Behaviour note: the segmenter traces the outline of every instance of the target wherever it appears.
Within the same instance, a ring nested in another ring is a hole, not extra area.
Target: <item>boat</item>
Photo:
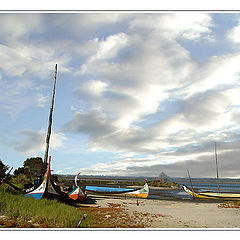
[[[107,195],[123,195],[131,197],[143,198],[147,198],[149,194],[149,187],[146,180],[145,181],[145,185],[140,189],[124,188],[108,187],[90,186],[85,186],[85,189],[86,193],[94,194]]]
[[[86,195],[85,193],[80,186],[75,187],[71,190],[63,190],[51,177],[47,188],[47,194],[48,198],[54,198],[65,201],[70,202],[80,202],[85,201],[86,197]]]
[[[43,178],[42,183],[40,183],[39,187],[37,183],[33,188],[34,189],[29,188],[31,189],[26,189],[24,195],[29,197],[33,197],[37,199],[41,199],[44,195],[45,194],[47,185],[49,181],[50,170],[50,166],[51,156],[49,158],[49,162],[47,170],[44,175]]]
[[[200,192],[194,189],[191,189],[185,185],[183,185],[183,189],[194,198],[214,199],[218,199],[235,200],[240,200],[240,193],[236,193],[218,192],[212,192],[208,191],[204,192]]]
[[[80,201],[80,202],[85,200],[86,199],[86,195],[82,190],[79,185],[78,187],[74,188],[74,190],[68,194],[69,198],[75,201]]]
[[[190,175],[188,170],[189,181],[190,179],[191,188],[190,188],[183,184],[183,189],[194,198],[216,199],[236,200],[240,200],[240,193],[221,192],[220,193],[219,182],[218,165],[217,158],[216,141],[214,145],[215,147],[215,149],[216,167],[217,180],[218,192],[207,191],[201,192],[193,188]]]
[[[86,194],[84,190],[79,186],[72,186],[71,189],[67,188],[69,189],[64,188],[58,184],[56,182],[52,176],[51,175],[47,186],[47,197],[50,198],[54,198],[65,201],[66,202],[82,202],[86,200]]]
[[[63,191],[54,180],[51,174],[50,165],[51,160],[51,156],[49,156],[49,163],[47,163],[49,147],[51,132],[52,118],[54,101],[56,81],[57,67],[57,63],[55,66],[55,70],[53,86],[53,90],[51,104],[50,109],[48,129],[46,139],[46,145],[44,159],[44,166],[42,170],[45,174],[39,176],[36,184],[27,184],[30,186],[23,189],[21,189],[11,183],[7,180],[7,177],[1,181],[8,184],[16,190],[21,192],[22,193],[26,196],[30,196],[35,198],[40,199],[43,197],[52,198],[58,198],[59,200],[70,201],[84,201],[86,197],[85,193],[80,186],[77,186],[70,191]]]

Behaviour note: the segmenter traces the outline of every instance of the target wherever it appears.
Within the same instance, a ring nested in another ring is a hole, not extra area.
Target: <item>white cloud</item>
[[[0,15],[0,19],[1,31],[0,36],[6,41],[16,42],[18,39],[24,37],[24,38],[28,37],[31,33],[40,33],[44,31],[45,27],[43,23],[43,15],[41,14],[24,14],[20,13],[18,14],[14,13],[10,14],[2,14]]]
[[[107,83],[99,81],[100,80],[90,80],[87,82],[83,83],[83,85],[76,89],[76,92],[80,93],[78,94],[83,94],[89,97],[95,98],[96,97],[101,97],[104,92],[105,91],[107,87]]]
[[[97,54],[89,57],[79,72],[83,76],[89,76],[93,71],[99,80],[94,81],[109,86],[106,88],[101,88],[101,93],[103,97],[100,101],[92,96],[96,95],[95,90],[90,88],[89,82],[77,88],[83,91],[79,92],[80,96],[88,94],[93,108],[101,109],[104,111],[110,111],[118,120],[119,125],[125,128],[129,126],[134,121],[141,121],[141,118],[148,114],[151,114],[156,112],[161,101],[165,100],[168,96],[167,90],[177,87],[181,81],[185,81],[186,76],[191,72],[195,65],[191,60],[186,50],[176,43],[168,43],[167,45],[171,50],[170,54],[166,47],[166,43],[162,44],[162,37],[158,34],[154,34],[144,40],[139,36],[135,36],[128,35],[128,41],[123,46],[121,41],[114,43],[114,55],[107,45],[108,37],[105,44],[101,44],[99,52],[104,52],[105,57],[101,57]],[[87,87],[91,92],[83,90]],[[109,56],[107,52],[111,52]],[[116,46],[120,44],[121,47]]]
[[[63,48],[62,44],[57,42],[51,43],[28,43],[28,40],[14,42],[8,42],[8,44],[0,44],[0,63],[1,61],[0,70],[1,77],[0,100],[0,104],[12,118],[17,118],[19,113],[28,108],[34,106],[43,107],[47,99],[42,92],[44,90],[49,79],[53,78],[53,70],[56,63],[58,63],[60,73],[67,73],[71,71],[71,69],[68,65],[70,58],[66,52],[57,50]],[[16,20],[15,16],[14,20]]]
[[[43,108],[44,107],[47,100],[48,100],[48,96],[45,96],[40,93],[38,95],[37,93],[38,103],[37,101],[37,106]]]
[[[152,14],[140,15],[140,17],[136,17],[130,24],[130,29],[145,29],[149,30],[149,29],[157,31],[161,31],[161,34],[170,41],[174,38],[179,37],[185,38],[191,40],[197,40],[204,37],[207,39],[213,39],[210,35],[211,33],[210,27],[212,26],[212,22],[211,18],[208,14],[200,13],[187,13],[189,14],[181,13],[172,13],[170,14]]]
[[[45,145],[46,147],[45,141],[46,135],[46,131],[42,130],[38,131],[28,130],[22,130],[18,132],[17,131],[13,140],[4,143],[12,147],[15,151],[20,152],[20,153],[29,155],[31,154],[35,154],[35,155],[45,150]],[[66,139],[66,137],[63,133],[59,132],[55,132],[53,131],[51,135],[50,142],[51,149],[57,149],[61,147]]]
[[[107,37],[105,41],[100,41],[99,44],[96,54],[92,56],[91,57],[89,60],[90,62],[98,60],[109,59],[115,57],[120,50],[126,46],[128,39],[127,40],[127,35],[123,33],[117,33],[119,34],[112,35]]]
[[[25,64],[24,59],[20,56],[19,52],[12,48],[5,45],[0,45],[0,56],[1,64],[0,69],[2,69],[5,74],[8,75],[13,76],[17,76],[22,75],[25,71]]]
[[[220,88],[224,86],[227,87],[233,84],[238,84],[239,77],[240,75],[240,71],[238,65],[240,59],[240,55],[237,51],[237,53],[228,54],[217,56],[211,58],[203,65],[198,67],[195,71],[191,73],[191,81],[188,87],[184,91],[184,95],[187,97],[198,92],[203,92],[208,90]]]
[[[239,43],[240,41],[240,20],[238,24],[238,25],[234,27],[226,33],[226,38],[234,43]]]
[[[61,29],[62,31],[70,33],[73,36],[81,37],[82,39],[86,39],[86,36],[91,36],[95,32],[102,32],[102,28],[106,32],[112,32],[117,26],[126,21],[132,18],[134,14],[122,13],[80,13],[78,14],[55,14],[53,19],[51,17],[51,25],[55,28]]]
[[[215,38],[216,28],[210,13],[167,13],[144,13],[134,14],[128,13],[90,14],[86,13],[76,14],[64,14],[8,15],[0,16],[0,22],[3,26],[1,33],[0,58],[0,86],[0,105],[13,117],[32,106],[44,107],[47,97],[43,90],[55,64],[59,65],[59,71],[64,77],[64,85],[69,81],[76,84],[73,90],[79,98],[67,107],[76,113],[65,126],[64,130],[89,136],[88,143],[92,151],[111,151],[116,153],[115,161],[110,163],[101,163],[91,167],[90,171],[109,173],[113,170],[122,174],[139,170],[148,165],[151,171],[156,166],[169,163],[173,165],[184,160],[207,159],[210,153],[207,147],[203,150],[196,151],[193,145],[216,141],[227,141],[238,138],[233,133],[239,131],[239,64],[240,56],[238,51],[225,52],[225,54],[211,53],[213,49],[209,43]],[[44,150],[44,132],[40,131],[20,130],[10,144],[15,150],[25,153],[33,153]],[[67,138],[59,133],[54,133],[51,146],[55,148],[60,147]],[[198,53],[211,57],[202,63],[192,60],[191,47]],[[238,25],[228,33],[229,39],[238,43]],[[65,116],[61,119],[69,119],[71,116]],[[71,99],[66,90],[66,98]],[[14,21],[17,29],[14,33]]]

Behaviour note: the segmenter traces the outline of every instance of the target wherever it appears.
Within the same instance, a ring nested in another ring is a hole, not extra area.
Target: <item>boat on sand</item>
[[[147,198],[149,194],[149,187],[146,180],[145,179],[145,184],[142,188],[138,189],[126,188],[106,187],[92,186],[86,186],[85,189],[86,193],[102,195],[123,195],[131,197],[143,198]]]
[[[194,189],[190,189],[190,188],[184,185],[183,184],[183,189],[194,198],[209,199],[218,199],[235,200],[240,200],[240,193],[236,193],[220,192],[212,192],[208,191],[204,192],[200,192]]]

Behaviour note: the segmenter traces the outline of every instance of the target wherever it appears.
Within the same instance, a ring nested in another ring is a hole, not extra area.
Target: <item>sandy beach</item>
[[[117,227],[126,228],[130,227],[143,228],[200,228],[204,229],[209,228],[233,228],[235,229],[240,228],[240,208],[221,208],[221,203],[213,202],[208,202],[193,200],[180,201],[176,200],[164,200],[140,199],[127,198],[129,199],[98,196],[92,196],[90,197],[96,201],[91,207],[95,213],[102,215],[98,219],[98,224],[91,227],[98,227],[102,228],[107,227]],[[83,205],[79,208],[86,207],[86,205]]]

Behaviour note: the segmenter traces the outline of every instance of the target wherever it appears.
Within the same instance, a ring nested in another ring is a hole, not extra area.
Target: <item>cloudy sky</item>
[[[170,176],[185,177],[187,167],[193,177],[215,177],[214,141],[217,145],[219,170],[220,177],[240,177],[240,14],[231,12],[223,13],[197,12],[128,12],[30,13],[7,13],[1,12],[0,20],[0,159],[6,164],[15,168],[21,167],[27,157],[44,156],[45,142],[52,88],[54,65],[58,64],[57,81],[50,150],[53,162],[52,167],[55,173],[75,173],[80,170],[84,174],[156,176],[163,171]]]

